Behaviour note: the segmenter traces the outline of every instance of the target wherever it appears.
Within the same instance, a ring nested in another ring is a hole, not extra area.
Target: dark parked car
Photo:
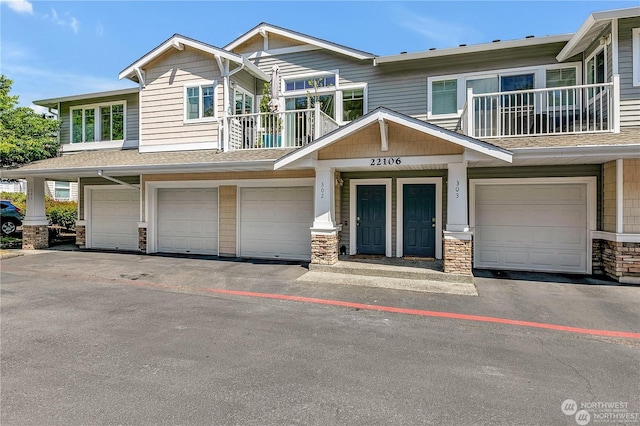
[[[0,226],[2,235],[5,236],[11,235],[15,233],[18,226],[22,226],[23,215],[20,209],[13,205],[11,201],[5,200],[0,200],[1,211],[1,215]]]

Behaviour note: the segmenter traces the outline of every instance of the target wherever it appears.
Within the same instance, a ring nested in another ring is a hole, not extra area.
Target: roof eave
[[[40,100],[36,100],[32,102],[35,105],[46,107],[57,107],[57,104],[61,102],[69,102],[78,100],[98,98],[111,96],[115,96],[136,93],[139,91],[139,87],[132,87],[134,88],[120,89],[116,90],[83,94],[54,98]]]

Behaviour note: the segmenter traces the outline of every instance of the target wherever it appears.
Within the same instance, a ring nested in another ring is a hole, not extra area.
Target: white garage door
[[[157,250],[161,252],[218,255],[218,194],[216,188],[159,188],[157,198]]]
[[[310,260],[311,254],[311,238],[310,229],[313,223],[313,187],[283,187],[281,188],[241,188],[240,226],[240,252],[243,257],[275,258],[301,260]]]
[[[138,250],[138,229],[137,225],[140,215],[139,191],[132,189],[92,189],[91,194],[91,237],[90,248],[125,250]]]
[[[485,268],[538,271],[587,273],[587,184],[510,184],[508,185],[476,185],[476,223],[474,239],[474,267]]]

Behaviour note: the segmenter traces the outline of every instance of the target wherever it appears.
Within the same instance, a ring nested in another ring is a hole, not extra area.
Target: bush
[[[75,229],[75,223],[77,219],[77,203],[70,201],[54,201],[50,199],[46,201],[46,213],[51,225],[56,225],[64,228],[68,230],[72,230]]]
[[[74,201],[56,201],[47,196],[45,199],[45,211],[51,225],[59,226],[68,230],[75,230],[75,222],[77,219],[77,212],[78,204]],[[16,193],[2,192],[0,195],[0,199],[11,201],[15,206],[22,210],[22,214],[26,213],[26,194],[22,193]]]

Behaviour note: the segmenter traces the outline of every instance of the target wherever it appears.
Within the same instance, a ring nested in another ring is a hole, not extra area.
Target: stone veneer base
[[[22,244],[22,248],[27,250],[40,249],[45,249],[49,247],[49,242],[48,225],[23,225]]]
[[[337,263],[339,251],[339,236],[337,230],[336,232],[318,233],[312,232],[311,241],[311,264],[332,265]]]
[[[593,274],[602,273],[620,282],[626,282],[633,283],[640,282],[640,243],[626,242],[619,242],[597,239],[593,241]],[[598,260],[600,265],[595,264]]]
[[[82,225],[76,225],[76,245],[81,248],[84,248],[86,245],[86,226]]]
[[[444,272],[449,273],[465,275],[472,275],[472,240],[456,239],[457,238],[446,237],[444,240]]]
[[[143,253],[147,253],[147,229],[145,228],[139,227],[138,230],[138,246],[139,250]]]

